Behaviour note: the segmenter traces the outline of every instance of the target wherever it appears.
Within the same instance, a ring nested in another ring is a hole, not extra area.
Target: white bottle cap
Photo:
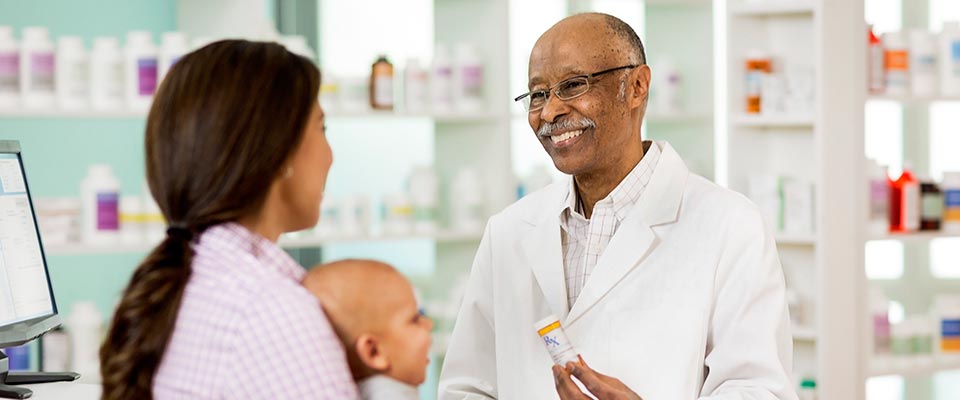
[[[186,34],[179,32],[164,32],[161,39],[163,47],[167,49],[171,49],[185,48],[188,46],[188,42]]]
[[[88,167],[88,174],[92,176],[108,176],[112,175],[112,170],[110,165],[104,164],[93,164]]]
[[[473,60],[477,58],[477,54],[476,47],[469,43],[465,42],[461,42],[456,45],[456,55],[458,59],[465,60]]]
[[[127,34],[127,46],[130,47],[147,45],[152,44],[152,37],[150,32],[146,31],[132,31]]]
[[[13,30],[11,26],[1,25],[0,26],[0,40],[9,40],[13,38]]]
[[[23,28],[23,38],[24,42],[42,42],[47,40],[48,36],[48,32],[47,28],[43,27],[34,26],[31,26]]]
[[[83,50],[84,44],[82,38],[78,36],[63,36],[58,39],[58,47],[59,51],[70,50]]]
[[[114,37],[96,37],[93,44],[94,51],[98,51],[113,50],[119,49],[119,41]]]

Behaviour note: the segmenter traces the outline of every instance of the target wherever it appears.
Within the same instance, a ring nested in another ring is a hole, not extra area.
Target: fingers
[[[623,385],[616,379],[598,373],[584,363],[581,366],[571,362],[567,364],[567,370],[571,375],[576,376],[579,381],[585,386],[587,390],[595,396],[602,399],[613,398],[620,393],[619,387]]]
[[[589,398],[584,395],[570,377],[570,373],[564,368],[558,365],[554,365],[552,369],[555,381],[555,388],[561,400],[589,400]]]
[[[634,392],[622,382],[618,379],[597,372],[590,367],[580,355],[579,358],[579,363],[568,362],[564,370],[567,374],[567,379],[572,382],[571,376],[575,376],[589,392],[599,399],[608,400],[620,399],[629,400],[642,400],[640,396]]]

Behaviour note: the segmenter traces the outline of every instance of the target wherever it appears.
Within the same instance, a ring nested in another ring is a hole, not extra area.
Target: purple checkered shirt
[[[208,228],[196,243],[191,276],[186,287],[173,334],[153,383],[154,399],[356,399],[358,395],[347,364],[344,351],[315,297],[299,285],[305,271],[277,245],[234,222]]]

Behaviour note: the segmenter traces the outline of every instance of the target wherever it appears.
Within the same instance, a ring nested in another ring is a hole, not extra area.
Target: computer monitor
[[[0,141],[0,348],[22,345],[59,326],[61,322],[50,280],[40,234],[23,166],[19,141]],[[76,380],[80,375],[69,373],[8,372],[8,361],[5,355],[0,354],[0,398],[29,398],[32,393],[27,389],[6,385]]]

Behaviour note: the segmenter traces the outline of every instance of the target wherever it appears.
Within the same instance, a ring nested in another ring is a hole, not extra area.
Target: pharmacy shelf
[[[507,115],[500,115],[488,112],[464,112],[460,111],[446,112],[414,112],[379,110],[331,110],[326,112],[326,118],[337,119],[366,120],[373,119],[377,120],[388,119],[395,119],[399,118],[404,119],[431,119],[441,123],[460,123],[493,122],[509,118]]]
[[[488,112],[451,112],[447,113],[386,111],[372,110],[359,110],[355,111],[326,111],[327,118],[334,119],[357,120],[417,119],[430,119],[442,123],[461,123],[494,122],[508,117]],[[116,109],[110,110],[78,109],[72,110],[53,107],[51,108],[26,108],[0,109],[0,118],[78,118],[101,119],[117,119],[146,118],[147,110]]]
[[[699,123],[712,120],[713,116],[712,113],[680,112],[682,113],[655,113],[649,114],[644,117],[644,122],[655,124],[671,124],[694,123]]]
[[[711,0],[647,0],[644,2],[645,6],[709,6],[712,4]]]
[[[903,95],[870,95],[867,100],[874,101],[892,101],[907,104],[923,104],[937,102],[960,102],[960,96],[925,96]]]
[[[139,253],[146,253],[155,247],[158,243],[141,242],[139,243],[123,243],[101,244],[68,243],[64,244],[52,244],[44,245],[45,255],[97,255],[116,254]]]
[[[960,233],[948,233],[940,231],[932,231],[922,232],[906,233],[892,233],[877,235],[873,235],[869,236],[868,241],[885,240],[896,240],[906,242],[927,242],[934,239],[947,238],[960,238]]]
[[[481,232],[442,231],[435,234],[382,235],[362,236],[302,236],[282,237],[279,242],[280,246],[286,249],[313,248],[334,244],[395,241],[418,240],[433,240],[439,243],[466,243],[479,241],[482,236]],[[158,243],[142,242],[140,243],[90,244],[73,243],[46,245],[45,250],[47,255],[92,255],[138,253],[146,253],[155,247]]]
[[[147,115],[147,110],[119,109],[97,110],[85,108],[86,109],[62,109],[54,107],[47,108],[8,108],[4,109],[0,108],[0,118],[73,118],[106,119],[120,119],[143,118]]]
[[[908,377],[925,376],[944,371],[955,370],[960,370],[960,357],[944,358],[933,356],[873,356],[870,364],[869,377],[894,375]]]
[[[730,121],[733,126],[747,128],[791,128],[812,129],[814,125],[814,117],[811,115],[757,115],[740,114],[731,116]]]
[[[468,242],[479,241],[482,235],[482,232],[448,231],[442,231],[432,234],[386,234],[367,236],[296,236],[282,237],[279,242],[282,247],[288,249],[317,247],[340,243],[370,242],[387,241],[418,240],[433,240],[444,243]]]
[[[789,16],[813,14],[814,10],[814,5],[812,1],[787,1],[771,0],[769,1],[756,1],[737,4],[730,4],[729,9],[733,15],[741,16],[762,17],[768,17]]]
[[[808,327],[798,327],[793,329],[793,338],[795,342],[815,342],[818,338],[818,334],[816,329]]]
[[[775,239],[778,245],[801,246],[814,246],[816,241],[816,235],[812,233],[781,233],[783,232],[775,234]]]

